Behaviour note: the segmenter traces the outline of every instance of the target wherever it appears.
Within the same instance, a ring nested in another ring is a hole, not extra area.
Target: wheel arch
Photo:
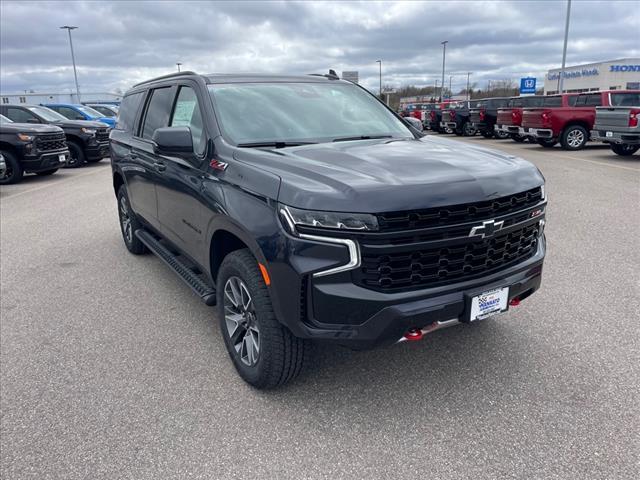
[[[125,181],[123,175],[118,171],[114,171],[113,176],[113,186],[115,195],[117,196],[118,192],[121,187],[121,186],[125,184]]]
[[[2,150],[8,152],[17,156],[19,156],[19,153],[15,146],[7,142],[1,141],[0,142],[0,150]]]

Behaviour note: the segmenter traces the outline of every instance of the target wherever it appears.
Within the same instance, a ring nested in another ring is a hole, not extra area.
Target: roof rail
[[[196,75],[196,73],[192,71],[183,71],[181,72],[177,72],[157,77],[147,80],[136,84],[131,88],[134,88],[141,85],[160,80],[188,75]]]

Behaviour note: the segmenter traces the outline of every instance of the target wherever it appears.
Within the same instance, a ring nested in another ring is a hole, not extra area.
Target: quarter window
[[[195,92],[191,87],[183,86],[180,89],[170,124],[170,126],[185,126],[189,127],[191,132],[195,153],[200,155],[204,153],[205,145],[203,131],[203,124],[201,112]]]
[[[172,88],[168,87],[155,89],[151,93],[151,97],[148,103],[141,137],[147,139],[151,139],[156,129],[166,127],[168,123],[171,108],[172,94]]]
[[[124,97],[119,111],[116,125],[116,129],[125,131],[129,133],[132,132],[136,116],[138,110],[144,95],[144,92],[138,92]]]

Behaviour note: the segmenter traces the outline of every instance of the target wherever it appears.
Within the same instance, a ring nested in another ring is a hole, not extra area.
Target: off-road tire
[[[219,270],[216,284],[217,290],[217,300],[220,328],[227,350],[238,373],[246,382],[259,389],[267,389],[284,385],[299,375],[309,353],[309,342],[296,337],[276,319],[267,287],[255,258],[247,248],[231,252],[225,257]],[[259,352],[257,361],[252,367],[242,362],[240,353],[233,347],[225,317],[225,286],[232,277],[239,279],[246,285],[251,298],[254,316],[253,321],[257,324],[259,332]]]
[[[3,156],[5,160],[6,166],[6,172],[4,177],[0,179],[0,184],[13,184],[17,183],[21,181],[24,173],[22,167],[12,152],[6,151],[0,151]]]
[[[640,149],[640,145],[618,144],[612,144],[611,147],[612,151],[618,155],[623,156],[629,156],[633,154]]]
[[[125,185],[123,185],[118,189],[117,199],[119,222],[125,246],[132,254],[139,255],[147,253],[148,249],[135,234],[136,230],[142,228],[142,227],[131,207]],[[130,223],[128,232],[123,221],[123,217],[125,208]]]

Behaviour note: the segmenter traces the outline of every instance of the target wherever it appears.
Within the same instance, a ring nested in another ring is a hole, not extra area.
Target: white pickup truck
[[[625,98],[619,103],[619,106],[597,107],[595,122],[591,135],[592,140],[605,142],[610,144],[612,149],[616,154],[624,156],[632,155],[640,149],[640,92],[633,95],[625,94]],[[611,95],[613,98],[616,94],[611,91]],[[613,101],[611,105],[616,105]]]

